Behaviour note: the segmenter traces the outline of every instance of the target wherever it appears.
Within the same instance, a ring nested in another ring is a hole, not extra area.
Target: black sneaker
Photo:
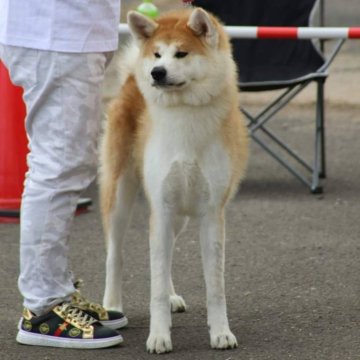
[[[19,324],[19,329],[16,340],[21,344],[82,349],[92,349],[109,347],[117,345],[123,342],[123,338],[115,330],[105,327],[96,320],[80,309],[68,303],[62,303],[44,315],[36,316],[32,312],[25,308]]]
[[[77,307],[85,312],[97,320],[103,325],[109,328],[113,329],[117,329],[125,327],[128,323],[128,319],[126,317],[122,312],[107,310],[101,305],[96,303],[91,302],[82,295],[79,290],[82,285],[82,280],[79,280],[74,283],[74,287],[78,290],[72,295],[71,304]]]

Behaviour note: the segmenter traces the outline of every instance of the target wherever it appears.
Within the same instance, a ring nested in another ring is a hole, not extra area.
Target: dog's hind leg
[[[176,313],[178,313],[185,312],[187,307],[185,302],[182,296],[176,294],[173,283],[172,279],[171,278],[170,289],[170,298],[171,308],[171,312]]]
[[[106,276],[105,291],[103,300],[103,304],[105,308],[119,311],[123,311],[122,300],[122,283],[123,263],[122,246],[126,230],[130,221],[133,205],[139,186],[139,181],[132,168],[128,168],[118,179],[115,186],[113,186],[114,190],[107,195],[113,197],[113,204],[109,212],[105,216],[104,222],[106,227],[107,248],[106,271]]]
[[[202,255],[203,266],[206,284],[207,300],[208,322],[211,344],[212,348],[220,349],[233,348],[237,346],[237,342],[235,337],[230,330],[227,317],[225,293],[224,278],[224,259],[225,235],[224,214],[224,210],[211,210],[202,218],[200,230],[200,236]]]
[[[175,290],[172,278],[171,277],[170,286],[170,295],[171,311],[174,313],[178,313],[185,312],[186,310],[186,304],[182,296],[178,295]],[[174,242],[173,246],[175,246],[175,243],[183,230],[186,228],[188,221],[188,217],[182,216],[177,216],[175,221],[174,228]]]

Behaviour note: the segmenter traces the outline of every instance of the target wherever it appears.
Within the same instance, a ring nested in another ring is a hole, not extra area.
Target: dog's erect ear
[[[130,31],[134,38],[141,41],[145,40],[151,37],[159,25],[154,21],[147,17],[135,11],[130,11],[127,16],[127,20],[130,30]]]
[[[213,47],[216,47],[218,43],[218,33],[215,26],[207,12],[200,8],[196,8],[191,14],[189,20],[187,24],[190,29],[198,36],[203,36],[208,44]]]

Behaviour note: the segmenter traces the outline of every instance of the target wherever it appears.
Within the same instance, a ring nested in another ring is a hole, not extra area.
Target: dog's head
[[[129,12],[128,17],[128,23],[132,34],[140,49],[140,54],[136,68],[136,75],[137,81],[144,95],[150,100],[163,105],[174,105],[184,103],[195,105],[205,104],[222,91],[225,84],[229,82],[229,75],[233,78],[235,72],[228,38],[217,19],[200,8],[171,12],[154,21],[136,12]]]

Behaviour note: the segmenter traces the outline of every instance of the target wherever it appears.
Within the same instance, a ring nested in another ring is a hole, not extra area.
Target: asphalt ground
[[[253,143],[247,177],[227,212],[226,278],[229,316],[231,326],[239,341],[239,348],[231,351],[211,351],[207,334],[204,283],[201,269],[197,225],[193,223],[176,245],[174,269],[175,284],[179,293],[183,295],[189,307],[188,312],[173,315],[173,354],[161,356],[166,359],[263,360],[297,359],[301,360],[360,359],[360,285],[359,281],[360,229],[360,171],[359,160],[360,108],[336,108],[329,106],[327,112],[328,177],[325,184],[325,194],[314,196]],[[123,346],[106,350],[83,351],[28,347],[15,344],[16,327],[21,311],[21,299],[16,286],[18,270],[18,247],[19,225],[0,224],[0,241],[1,272],[0,283],[1,359],[99,359],[148,359],[156,355],[146,355],[145,348],[149,322],[149,305],[148,206],[141,195],[136,204],[135,215],[128,233],[125,249],[125,310],[130,322],[128,327],[121,332],[125,339]],[[94,184],[88,192],[94,202],[93,210],[75,218],[71,240],[71,263],[75,274],[85,280],[85,294],[93,300],[102,301],[105,255],[98,206],[97,189]],[[311,109],[294,106],[283,113],[275,125],[279,133],[287,137],[291,143],[309,155],[312,145],[311,134],[314,126]]]
[[[239,349],[224,351],[210,350],[206,322],[205,291],[201,265],[197,223],[192,223],[176,245],[174,263],[174,280],[178,293],[184,296],[189,308],[186,313],[173,315],[172,335],[174,350],[171,354],[161,355],[161,359],[212,360],[281,360],[286,359],[309,360],[360,360],[360,244],[359,240],[360,228],[360,159],[360,106],[358,101],[360,86],[360,74],[358,62],[359,42],[348,42],[334,63],[326,87],[326,117],[328,169],[324,195],[313,195],[255,144],[251,143],[251,156],[247,176],[237,195],[227,210],[226,278],[229,322],[239,342]],[[113,359],[136,360],[154,358],[158,355],[148,355],[145,350],[149,321],[149,295],[148,208],[143,196],[139,196],[125,247],[125,309],[130,325],[121,331],[125,341],[123,345],[115,348],[89,351],[69,350],[21,346],[15,342],[16,328],[21,312],[21,298],[17,290],[19,226],[15,224],[0,224],[0,322],[0,359],[40,359],[44,360],[71,359]],[[96,183],[85,194],[93,199],[94,205],[88,213],[76,217],[70,241],[72,267],[76,275],[85,280],[84,293],[93,300],[102,301],[105,254],[99,213]],[[281,113],[273,125],[274,129],[309,159],[313,148],[313,101],[310,92]],[[356,0],[335,3],[331,0],[338,13],[332,15],[332,22],[338,21],[336,15],[355,24]],[[264,100],[244,98],[244,102],[255,109]]]

